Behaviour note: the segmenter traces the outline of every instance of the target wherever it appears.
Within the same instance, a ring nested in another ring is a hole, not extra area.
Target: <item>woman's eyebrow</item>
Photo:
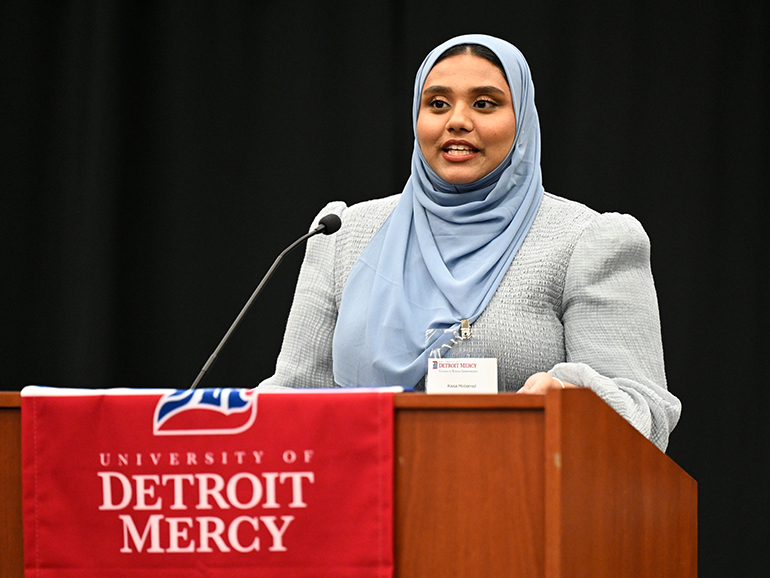
[[[492,93],[494,94],[505,95],[505,92],[501,89],[495,86],[489,85],[491,86],[482,86],[471,89],[471,93],[476,94],[487,94]]]
[[[424,89],[423,94],[440,94],[451,93],[454,91],[449,87],[437,85],[433,85]]]

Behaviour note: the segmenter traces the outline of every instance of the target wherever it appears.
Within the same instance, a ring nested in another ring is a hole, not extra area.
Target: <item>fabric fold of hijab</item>
[[[335,382],[344,387],[397,385],[413,388],[425,376],[429,355],[453,339],[463,318],[473,323],[489,303],[534,220],[543,195],[540,161],[540,132],[530,71],[522,54],[508,42],[485,35],[464,35],[452,39],[434,49],[425,59],[416,76],[413,105],[413,125],[415,136],[411,175],[393,212],[364,250],[346,281],[333,341],[333,363]],[[461,44],[479,44],[492,50],[502,62],[513,99],[516,122],[516,136],[506,159],[488,175],[471,184],[455,185],[442,180],[425,160],[415,133],[424,81],[439,57],[449,48]]]

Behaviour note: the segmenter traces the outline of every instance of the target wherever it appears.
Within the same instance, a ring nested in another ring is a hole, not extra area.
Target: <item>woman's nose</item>
[[[457,130],[469,131],[473,130],[473,124],[468,107],[463,104],[459,104],[453,108],[447,122],[447,130],[452,131],[459,131]]]

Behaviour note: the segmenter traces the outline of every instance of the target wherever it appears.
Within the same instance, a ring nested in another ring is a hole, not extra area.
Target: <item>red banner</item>
[[[393,572],[392,511],[393,479],[393,391],[257,392],[253,390],[119,390],[91,391],[30,387],[22,391],[22,427],[25,563],[26,577],[244,577],[391,577]]]

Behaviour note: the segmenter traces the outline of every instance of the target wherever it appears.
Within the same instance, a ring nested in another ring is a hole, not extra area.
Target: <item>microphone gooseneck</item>
[[[265,285],[284,258],[288,254],[300,244],[311,237],[321,233],[330,235],[338,231],[341,226],[341,220],[338,215],[331,213],[321,218],[318,226],[295,241],[280,253],[236,318],[233,322],[216,348],[202,368],[189,389],[195,390],[216,360],[218,355],[253,303]]]

